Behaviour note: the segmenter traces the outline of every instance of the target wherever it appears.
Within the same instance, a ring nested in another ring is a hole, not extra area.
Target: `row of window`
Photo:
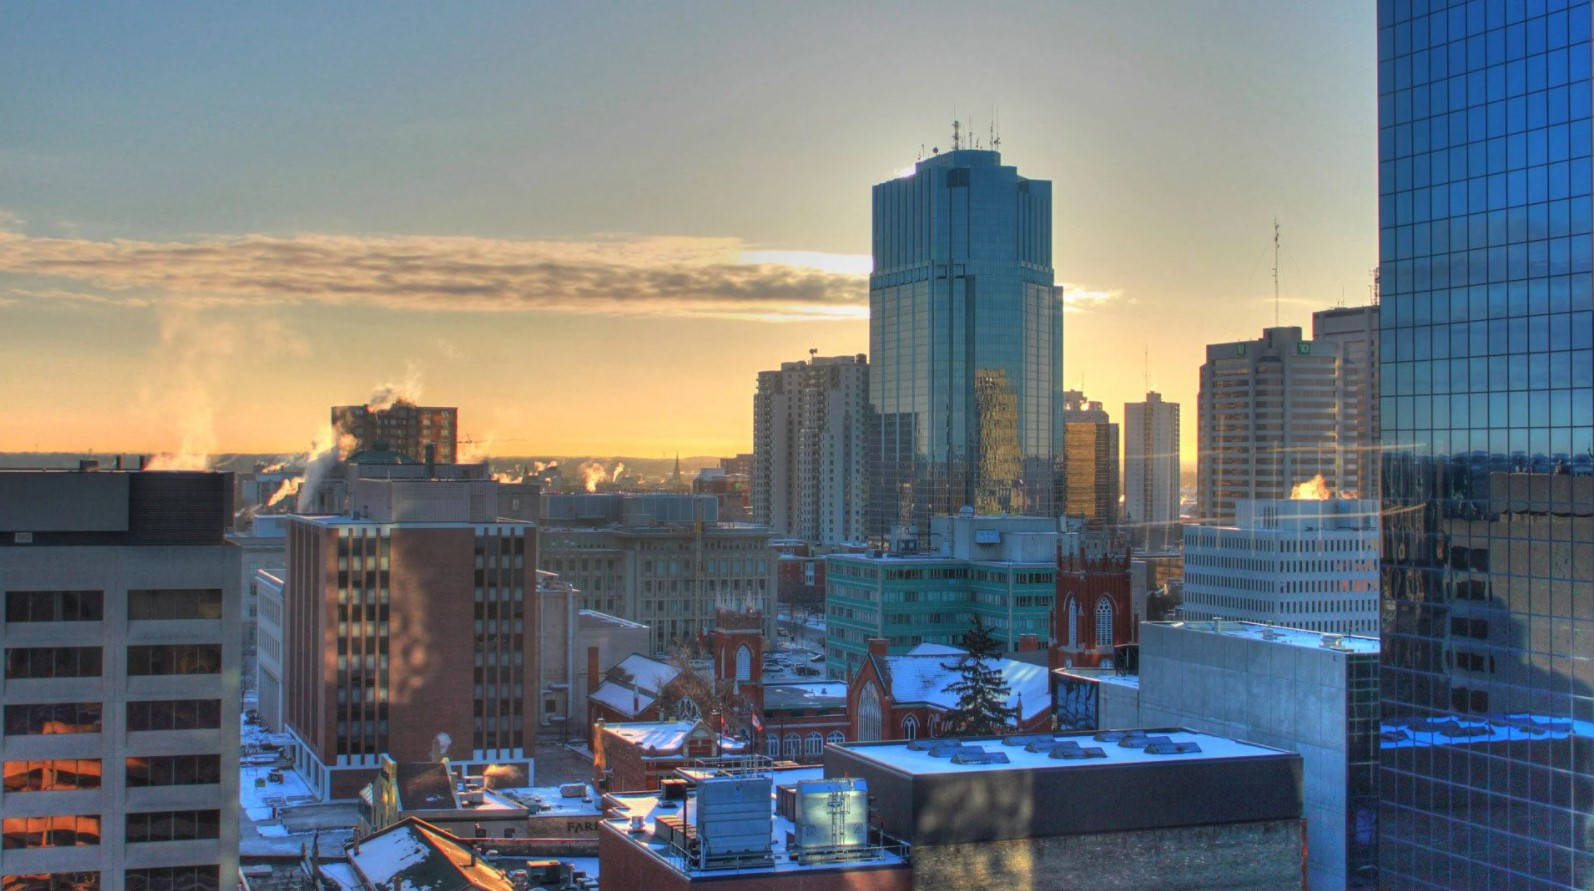
[[[839,744],[845,742],[845,735],[840,730],[831,732],[826,738],[818,732],[810,732],[804,737],[796,733],[788,733],[783,736],[778,732],[771,732],[766,740],[768,757],[775,758],[797,759],[802,757],[815,758],[821,756],[824,743]]]
[[[4,791],[9,792],[38,791],[71,791],[97,789],[101,787],[102,767],[100,759],[49,759],[4,762]],[[126,778],[128,787],[218,784],[221,778],[220,755],[141,756],[126,758]]]
[[[124,872],[123,888],[127,891],[219,891],[219,868],[214,865],[131,869]],[[0,891],[98,891],[102,887],[100,872],[67,872],[5,875],[0,882]]]
[[[68,847],[98,845],[101,839],[101,817],[97,815],[53,815],[34,817],[8,817],[3,820],[3,848],[7,850],[54,847]],[[129,813],[126,817],[126,842],[131,843],[214,839],[219,838],[220,810],[197,810]]]
[[[100,677],[103,673],[102,648],[94,647],[15,647],[6,649],[6,679],[35,679],[81,677]],[[168,644],[128,646],[126,651],[128,675],[137,676],[184,674],[218,674],[221,666],[221,644]]]
[[[7,705],[4,712],[5,732],[6,736],[42,735],[103,732],[103,707],[99,702],[55,703],[24,705]],[[127,702],[127,730],[132,731],[149,731],[215,729],[220,727],[220,699],[185,699],[181,700],[140,700]]]
[[[45,590],[41,591],[6,591],[6,622],[24,622],[101,621],[104,617],[104,592],[96,590]],[[127,592],[128,620],[189,620],[222,618],[222,591],[218,589],[131,589]]]

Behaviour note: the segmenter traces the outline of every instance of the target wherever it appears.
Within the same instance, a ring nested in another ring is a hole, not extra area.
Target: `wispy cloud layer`
[[[1121,302],[1134,302],[1126,299],[1121,289],[1099,289],[1075,283],[1064,283],[1062,286],[1065,312],[1082,312]]]
[[[854,319],[867,317],[867,271],[811,252],[754,252],[734,238],[601,238],[583,241],[536,241],[465,237],[296,235],[288,237],[252,235],[163,242],[42,237],[23,234],[0,217],[0,273],[30,278],[7,288],[0,278],[0,297],[27,300],[76,300],[139,306],[155,303],[195,307],[316,303],[377,306],[403,310],[487,312],[545,311],[574,313],[683,315],[768,321]]]

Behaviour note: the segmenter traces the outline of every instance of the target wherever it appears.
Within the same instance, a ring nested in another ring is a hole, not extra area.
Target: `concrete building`
[[[251,586],[256,593],[258,616],[256,626],[256,654],[253,687],[255,691],[255,705],[261,724],[272,733],[282,732],[285,715],[284,702],[283,642],[284,638],[284,580],[287,570],[279,569],[274,571],[261,569],[251,581]]]
[[[1341,356],[1341,370],[1339,378],[1342,435],[1339,470],[1339,488],[1357,497],[1370,498],[1379,494],[1380,440],[1379,370],[1379,305],[1343,307],[1313,313],[1313,343],[1336,343]]]
[[[1344,490],[1343,448],[1352,443],[1352,425],[1346,417],[1340,373],[1340,343],[1303,340],[1300,327],[1266,328],[1258,340],[1208,345],[1201,370],[1198,409],[1198,505],[1200,522],[1227,526],[1235,521],[1235,502],[1241,499],[1276,499],[1288,497],[1293,486],[1322,475],[1329,490]]]
[[[387,405],[356,405],[334,406],[330,410],[332,428],[346,439],[340,447],[340,460],[362,451],[391,451],[406,457],[413,462],[451,464],[457,460],[458,412],[457,407],[424,407],[400,400]]]
[[[1112,421],[1100,402],[1086,400],[1082,391],[1068,390],[1065,395],[1063,461],[1065,473],[1063,514],[1084,519],[1088,523],[1107,526],[1117,523],[1120,486],[1119,463],[1120,427]]]
[[[0,807],[4,839],[0,868],[5,888],[62,887],[232,889],[238,884],[240,633],[239,550],[224,539],[232,518],[230,473],[92,472],[0,472],[0,582],[6,604],[0,644],[4,651],[4,734],[0,739],[4,784]]]
[[[649,651],[650,635],[647,626],[596,611],[579,608],[580,592],[551,573],[539,570],[537,590],[540,614],[537,626],[542,629],[539,651],[539,733],[566,739],[584,739],[587,735],[586,697],[596,691],[602,679],[603,667],[614,665],[628,654]]]
[[[262,569],[280,570],[285,564],[286,514],[257,514],[252,517],[248,532],[230,532],[227,538],[240,552],[240,590],[242,594],[241,621],[241,663],[245,701],[251,699],[251,694],[255,691],[258,605],[259,593],[256,587],[257,572]]]
[[[1165,402],[1159,393],[1150,391],[1143,402],[1125,404],[1123,420],[1123,469],[1124,487],[1123,520],[1133,547],[1142,550],[1165,550],[1181,545],[1179,524],[1181,466],[1180,461],[1180,403]]]
[[[965,891],[972,888],[1092,889],[1195,888],[1300,889],[1302,876],[1301,757],[1293,752],[1180,728],[1096,733],[1042,733],[942,741],[854,742],[825,748],[825,776],[863,779],[876,806],[879,830],[910,845],[914,889]]]
[[[694,642],[710,631],[718,608],[757,608],[767,620],[766,633],[772,637],[777,555],[770,545],[772,536],[766,527],[714,522],[716,503],[712,496],[660,495],[606,495],[549,497],[546,501],[546,518],[541,528],[542,568],[557,573],[579,590],[581,606],[649,626],[651,653]]]
[[[1223,618],[1267,623],[1320,632],[1375,634],[1378,629],[1380,518],[1377,500],[1367,499],[1239,500],[1236,526],[1185,526],[1184,583],[1181,617],[1196,620]]]
[[[962,515],[932,518],[930,526],[934,551],[919,554],[851,553],[826,556],[827,672],[834,679],[848,678],[863,663],[871,638],[887,639],[892,653],[901,654],[922,643],[956,645],[971,626],[973,616],[978,614],[1006,649],[1017,650],[1026,634],[1043,650],[1051,640],[1060,521],[1044,517]]]
[[[350,799],[370,780],[384,754],[401,761],[428,761],[445,754],[455,763],[530,765],[539,719],[537,611],[533,584],[537,550],[534,525],[496,519],[496,484],[491,481],[359,480],[354,491],[355,516],[295,516],[289,530],[284,599],[284,697],[286,726],[297,742],[296,768],[322,797]]]
[[[770,527],[774,533],[822,545],[865,541],[864,519],[867,502],[866,449],[865,445],[869,368],[865,354],[783,362],[778,370],[760,372],[754,402],[754,464],[750,484],[753,522]]]
[[[1376,888],[1379,730],[1378,638],[1319,634],[1252,623],[1210,622],[1149,622],[1142,625],[1138,684],[1082,673],[1068,673],[1060,680],[1059,699],[1076,705],[1096,703],[1094,720],[1079,708],[1070,712],[1093,729],[1175,724],[1300,753],[1310,889]]]

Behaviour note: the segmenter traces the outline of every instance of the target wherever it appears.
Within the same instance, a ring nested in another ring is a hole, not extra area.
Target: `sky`
[[[1272,222],[1281,225],[1278,320],[1308,327],[1312,310],[1366,302],[1376,257],[1375,32],[1373,0],[1321,3],[1233,0],[1076,0],[1066,3],[671,3],[9,4],[0,10],[0,384],[8,402],[0,450],[301,453],[326,422],[328,405],[362,401],[382,383],[402,383],[425,404],[459,405],[461,432],[486,454],[727,455],[749,450],[756,372],[796,359],[866,351],[870,187],[951,140],[951,120],[985,139],[999,122],[1004,162],[1053,185],[1055,278],[1066,287],[1064,378],[1118,418],[1149,386],[1183,405],[1183,459],[1194,463],[1197,379],[1205,344],[1255,337],[1274,320]]]

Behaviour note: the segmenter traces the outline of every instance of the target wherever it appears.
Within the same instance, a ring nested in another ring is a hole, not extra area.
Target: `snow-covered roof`
[[[654,697],[617,682],[606,680],[588,697],[590,701],[602,704],[628,717],[635,717],[647,709],[656,701]]]
[[[670,664],[645,656],[633,653],[621,661],[613,670],[622,671],[639,689],[656,694],[679,675],[679,670]]]
[[[650,750],[659,754],[675,754],[683,748],[687,738],[694,730],[700,727],[707,733],[707,727],[700,721],[674,721],[670,722],[644,722],[607,724],[604,729],[645,751]],[[721,735],[719,739],[721,752],[740,752],[745,744],[741,741]]]
[[[822,681],[770,684],[764,686],[764,704],[766,708],[797,709],[829,708],[846,706],[847,684],[843,682]]]
[[[347,848],[348,863],[368,885],[390,887],[396,889],[421,889],[439,887],[489,889],[493,891],[512,891],[513,885],[503,873],[472,853],[464,844],[427,823],[411,818],[380,831]]]
[[[595,623],[607,624],[625,628],[648,628],[646,625],[596,610],[582,609],[579,613],[580,618],[590,620]]]
[[[934,708],[950,710],[957,706],[957,695],[945,689],[959,678],[958,670],[943,667],[962,657],[966,651],[945,644],[919,644],[904,655],[885,657],[890,678],[892,699],[899,703],[922,702]],[[995,659],[992,663],[999,668],[1011,692],[1006,707],[1016,708],[1022,700],[1024,713],[1018,717],[1023,721],[1033,718],[1049,709],[1051,705],[1047,667],[1006,659]]]

